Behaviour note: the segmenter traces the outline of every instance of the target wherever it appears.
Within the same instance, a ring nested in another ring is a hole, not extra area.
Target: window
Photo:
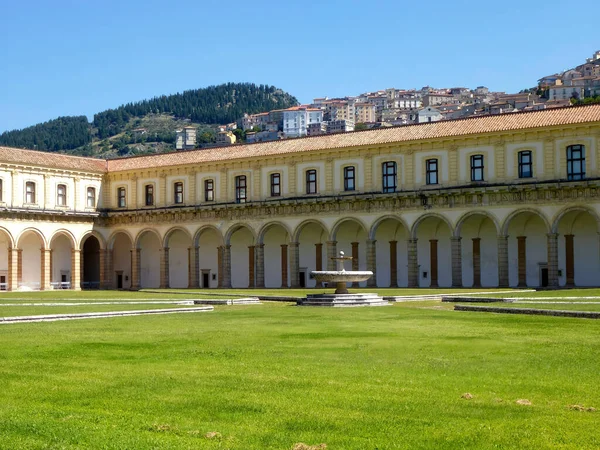
[[[145,186],[145,204],[146,206],[150,206],[154,205],[154,185],[150,184]]]
[[[427,159],[426,162],[426,185],[433,185],[438,184],[438,159]]]
[[[0,179],[0,202],[4,201],[3,200],[3,181],[4,180]]]
[[[532,167],[532,151],[522,151],[518,153],[518,173],[519,178],[530,178],[533,176]]]
[[[274,173],[270,175],[271,187],[271,196],[273,197],[280,196],[281,194],[281,183],[280,185],[281,178],[279,173]]]
[[[66,206],[66,185],[62,184],[58,184],[60,185],[57,185],[57,205],[60,206]]]
[[[471,161],[471,181],[484,181],[483,169],[484,171],[484,159],[483,155],[472,155],[470,159]]]
[[[355,167],[353,166],[349,166],[344,168],[344,191],[354,191],[355,189]]]
[[[388,193],[396,191],[397,185],[397,166],[396,162],[384,162],[382,165],[382,172],[383,192]]]
[[[306,193],[309,194],[316,194],[317,192],[317,171],[313,169],[311,170],[307,170],[306,173]]]
[[[580,180],[585,178],[585,146],[581,145],[573,145],[567,147],[567,176],[568,180]]]
[[[182,204],[183,202],[184,194],[184,190],[183,182],[176,182],[174,185],[174,203],[177,204]]]
[[[95,207],[96,203],[96,197],[95,188],[91,187],[87,187],[87,207]]]
[[[34,182],[26,182],[26,203],[31,204],[35,203],[36,199],[36,187]]]
[[[208,179],[204,181],[205,201],[214,201],[214,182],[212,179]]]
[[[120,207],[122,208],[126,207],[126,190],[124,187],[120,187],[117,191],[118,197],[118,207]]]
[[[235,176],[235,195],[236,203],[245,203],[247,198],[247,194],[246,190],[247,186],[246,181],[246,176]]]

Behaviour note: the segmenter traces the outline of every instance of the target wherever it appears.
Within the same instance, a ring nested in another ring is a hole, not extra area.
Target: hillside
[[[250,114],[293,106],[299,103],[296,98],[276,87],[246,83],[229,83],[163,96],[124,105],[95,114],[93,122],[89,123],[85,116],[62,117],[19,130],[8,131],[0,134],[0,145],[51,151],[59,151],[77,155],[111,157],[133,154],[152,153],[173,150],[175,129],[185,126],[197,125],[199,139],[209,140],[214,133],[216,125],[234,122],[245,113]],[[137,128],[146,128],[142,137],[132,131]]]

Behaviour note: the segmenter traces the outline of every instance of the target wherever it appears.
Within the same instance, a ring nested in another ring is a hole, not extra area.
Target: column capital
[[[258,244],[254,246],[258,249],[262,249],[260,250],[264,249],[264,247],[265,245],[261,243],[262,244]]]
[[[77,248],[73,248],[71,249],[72,253],[81,253],[81,249]],[[47,249],[50,251],[51,251],[51,249]]]
[[[336,245],[337,243],[338,242],[334,240],[332,241],[326,241],[326,244],[331,245]]]
[[[390,240],[389,243],[392,244],[396,244],[397,242],[397,240]]]
[[[557,233],[547,233],[547,237],[551,239],[557,239],[559,234]]]
[[[292,247],[297,247],[295,248],[299,247],[299,242],[293,241],[294,242],[289,242],[289,246]]]
[[[474,237],[476,238],[472,238],[472,241],[481,241],[481,238],[479,237]]]
[[[411,244],[416,244],[418,242],[418,238],[409,238],[408,237],[407,242]]]
[[[461,236],[451,236],[450,240],[454,242],[459,241],[463,240]]]

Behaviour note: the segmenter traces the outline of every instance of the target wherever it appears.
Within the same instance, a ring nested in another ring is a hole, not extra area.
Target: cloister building
[[[8,290],[66,288],[173,288],[317,287],[309,272],[334,267],[331,259],[340,249],[353,256],[352,268],[375,272],[368,286],[399,287],[591,286],[600,284],[600,105],[588,105],[285,140],[110,160],[95,159],[0,147],[0,288]]]

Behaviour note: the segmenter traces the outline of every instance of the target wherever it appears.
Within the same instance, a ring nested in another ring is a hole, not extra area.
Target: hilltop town
[[[501,114],[561,107],[596,99],[600,94],[600,51],[596,51],[586,62],[569,70],[540,78],[536,87],[514,94],[490,91],[487,87],[481,86],[471,89],[463,87],[437,88],[426,86],[420,89],[400,89],[392,88],[340,98],[313,98],[313,103],[254,114],[245,114],[236,122],[220,126],[214,143],[204,146],[221,146],[234,144],[240,140],[240,133],[235,130],[243,130],[243,138],[248,143],[352,131],[356,130],[450,120],[476,116]],[[197,148],[195,128],[191,126],[177,131],[176,149]]]

